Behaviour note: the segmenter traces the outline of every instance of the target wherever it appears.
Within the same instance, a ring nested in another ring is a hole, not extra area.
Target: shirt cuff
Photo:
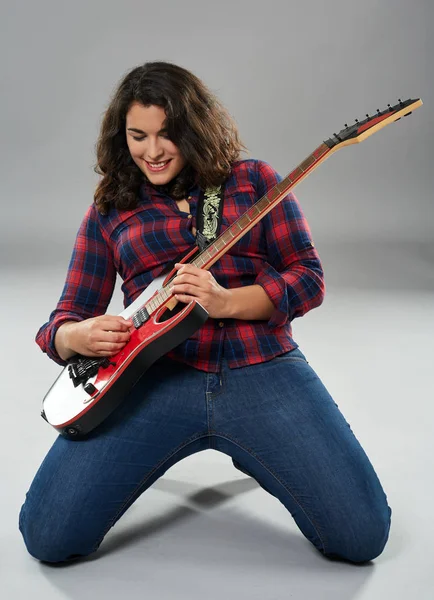
[[[78,322],[82,321],[83,318],[75,314],[65,314],[58,317],[44,328],[39,331],[36,337],[36,343],[38,344],[42,351],[46,353],[48,357],[61,366],[67,366],[67,361],[63,360],[57,353],[54,342],[56,333],[62,324],[73,321]]]
[[[261,271],[255,279],[254,284],[260,285],[270,298],[274,306],[274,310],[268,322],[268,326],[272,329],[284,326],[289,320],[289,301],[286,282],[283,276],[270,265],[268,263]]]

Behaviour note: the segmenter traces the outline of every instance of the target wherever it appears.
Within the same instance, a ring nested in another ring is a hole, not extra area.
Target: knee
[[[83,557],[91,553],[94,549],[88,550],[80,546],[74,538],[63,533],[65,531],[60,522],[57,523],[53,520],[44,519],[41,515],[29,514],[25,505],[23,505],[19,517],[19,529],[23,537],[24,542],[28,552],[34,558],[43,562],[56,563],[61,563],[76,558]]]
[[[355,563],[364,563],[375,559],[382,553],[389,536],[391,510],[387,505],[380,511],[362,514],[354,511],[352,520],[346,521],[346,525],[342,527],[339,535],[325,552],[326,556],[339,558]]]

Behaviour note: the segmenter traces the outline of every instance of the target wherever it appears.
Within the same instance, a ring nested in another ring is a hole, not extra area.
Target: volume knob
[[[98,391],[96,387],[91,383],[88,383],[83,386],[85,391],[90,395],[92,396],[93,395]]]

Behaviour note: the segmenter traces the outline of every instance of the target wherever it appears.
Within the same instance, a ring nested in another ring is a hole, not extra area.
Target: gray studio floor
[[[56,434],[39,416],[41,397],[60,369],[43,356],[31,339],[46,317],[62,284],[65,269],[42,269],[35,260],[27,272],[11,267],[3,271],[1,325],[4,339],[1,366],[2,430],[1,493],[0,593],[9,600],[33,598],[78,600],[132,598],[185,599],[288,599],[378,600],[383,598],[433,600],[433,561],[432,538],[434,532],[433,437],[434,393],[429,381],[434,367],[434,287],[432,249],[414,245],[394,247],[363,246],[363,261],[357,246],[324,249],[322,257],[328,270],[328,295],[323,306],[295,323],[295,337],[339,405],[377,470],[393,511],[391,538],[383,554],[373,563],[359,567],[323,559],[301,535],[283,506],[232,466],[228,458],[210,450],[180,462],[143,495],[108,535],[94,559],[59,567],[42,565],[27,555],[17,529],[18,511],[31,478]],[[348,258],[359,256],[358,263]]]

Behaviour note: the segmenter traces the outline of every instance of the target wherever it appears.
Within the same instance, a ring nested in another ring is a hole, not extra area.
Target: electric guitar
[[[185,340],[201,327],[208,317],[208,313],[195,299],[187,304],[179,303],[170,292],[170,285],[177,272],[173,270],[154,280],[139,297],[119,315],[132,319],[134,327],[129,341],[120,352],[110,358],[96,358],[77,355],[71,358],[43,399],[42,417],[61,434],[70,439],[80,439],[94,429],[119,405],[136,382],[155,361]],[[360,142],[387,125],[407,115],[423,104],[420,99],[408,99],[386,109],[364,119],[335,133],[317,148],[299,165],[202,251],[197,246],[177,262],[190,263],[202,269],[208,269],[270,211],[301,181],[305,178],[327,158],[342,147]]]

